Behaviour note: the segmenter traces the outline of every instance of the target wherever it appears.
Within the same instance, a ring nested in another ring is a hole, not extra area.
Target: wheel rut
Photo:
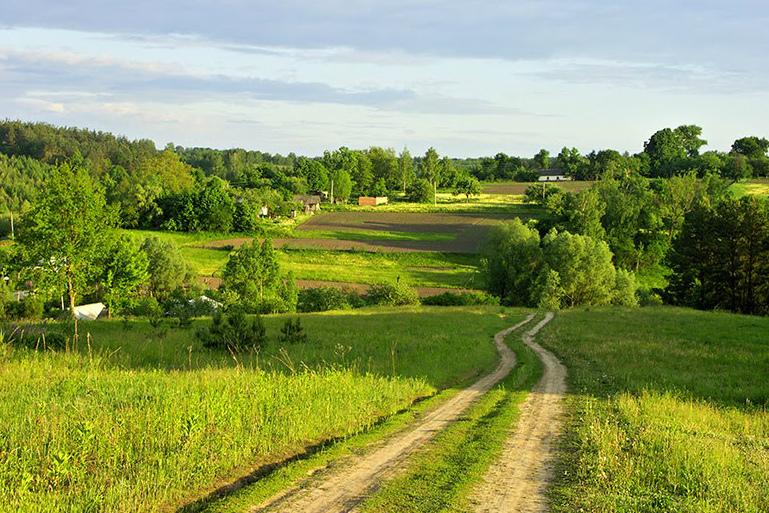
[[[535,317],[531,314],[521,322],[500,332],[495,335],[495,344],[500,357],[500,362],[494,371],[480,379],[468,388],[464,389],[416,422],[412,427],[390,439],[369,453],[355,458],[343,468],[332,469],[317,478],[312,478],[295,488],[290,489],[247,511],[252,512],[277,512],[328,513],[353,511],[359,503],[376,490],[382,481],[396,472],[412,454],[452,423],[457,421],[474,402],[508,374],[515,364],[515,355],[503,341],[507,335],[527,324]],[[535,329],[544,324],[542,320]]]

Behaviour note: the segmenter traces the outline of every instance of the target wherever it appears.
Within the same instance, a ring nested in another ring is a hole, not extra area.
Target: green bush
[[[434,201],[434,191],[432,186],[428,180],[422,179],[416,179],[409,187],[406,195],[409,201],[419,203],[429,203]]]
[[[280,343],[289,344],[307,343],[307,336],[302,325],[299,316],[294,319],[288,318],[281,329]]]
[[[154,297],[148,296],[138,300],[132,311],[134,315],[148,318],[158,316],[162,314],[162,309],[157,300]]]
[[[445,292],[441,294],[421,299],[422,304],[436,306],[461,306],[490,305],[495,306],[499,305],[499,299],[496,297],[484,292],[465,292],[459,293],[449,292]]]
[[[333,287],[321,287],[299,290],[297,311],[302,312],[317,312],[333,310],[343,310],[363,306],[364,302],[360,295],[354,291],[349,289],[341,289]]]
[[[236,352],[240,352],[248,350],[259,350],[267,341],[266,330],[260,316],[256,315],[249,319],[242,309],[231,309],[227,314],[216,311],[209,328],[202,328],[195,334],[205,347],[212,349],[225,349]]]
[[[420,300],[416,291],[412,288],[406,285],[399,283],[394,284],[390,283],[384,283],[371,286],[366,297],[368,303],[372,305],[394,306],[415,305],[420,304]]]

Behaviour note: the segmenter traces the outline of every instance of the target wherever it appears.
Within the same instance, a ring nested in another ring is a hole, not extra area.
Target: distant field
[[[540,185],[544,182],[491,182],[483,184],[482,189],[484,194],[496,196],[523,196],[527,188],[532,185]],[[567,192],[579,192],[589,188],[596,182],[588,181],[563,181],[561,182],[550,182],[547,184],[556,186]]]
[[[731,190],[739,197],[747,195],[762,196],[769,196],[769,178],[759,178],[740,183],[736,183],[731,186]]]
[[[666,511],[695,512],[765,512],[769,506],[769,318],[659,307],[638,309],[594,308],[561,312],[541,338],[541,344],[557,353],[569,369],[571,418],[561,467],[552,494],[555,512],[651,512]]]
[[[175,511],[176,507],[260,466],[303,451],[310,444],[367,430],[381,417],[387,417],[442,388],[460,385],[491,369],[497,361],[491,335],[523,317],[520,313],[500,317],[499,309],[467,308],[460,309],[400,308],[301,316],[310,342],[283,347],[275,341],[284,316],[264,317],[272,342],[261,351],[237,355],[204,349],[193,335],[201,320],[190,329],[157,330],[144,321],[100,321],[81,325],[82,333],[90,333],[90,347],[81,346],[81,354],[37,353],[0,344],[0,362],[4,379],[0,383],[0,486],[0,512],[92,511],[135,512]]]
[[[507,193],[492,193],[484,190],[482,194],[470,197],[469,201],[463,196],[457,196],[445,191],[439,191],[437,197],[437,204],[429,203],[413,203],[399,200],[396,196],[389,204],[372,207],[361,207],[355,204],[337,205],[322,205],[326,211],[377,212],[412,213],[488,213],[505,214],[511,216],[533,217],[541,214],[540,210],[533,206],[523,204],[520,195],[514,195]]]

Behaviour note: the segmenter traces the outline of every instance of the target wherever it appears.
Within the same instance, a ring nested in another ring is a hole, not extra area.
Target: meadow
[[[22,349],[3,343],[0,347],[0,395],[7,399],[0,403],[0,511],[167,511],[196,499],[220,485],[262,466],[304,451],[309,444],[366,431],[377,422],[446,387],[459,386],[493,367],[497,359],[491,335],[524,316],[518,312],[501,316],[499,308],[409,309],[365,309],[353,312],[306,315],[301,318],[309,336],[308,343],[283,347],[275,340],[284,316],[264,318],[272,342],[260,350],[241,355],[204,349],[192,334],[205,321],[199,320],[189,329],[154,327],[143,321],[99,321],[81,326],[86,341],[77,355]]]
[[[568,402],[571,414],[562,451],[563,461],[551,494],[556,512],[766,512],[769,508],[769,322],[766,318],[661,307],[636,310],[595,308],[561,312],[543,334],[539,343],[558,354],[569,370],[571,395]]]

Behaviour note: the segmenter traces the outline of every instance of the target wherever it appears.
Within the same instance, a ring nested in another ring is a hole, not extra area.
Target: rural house
[[[320,209],[321,197],[316,195],[295,195],[293,199],[298,203],[302,203],[303,207],[304,214],[313,214],[321,210]]]
[[[550,169],[541,169],[537,171],[539,173],[538,182],[551,182],[566,181],[570,181],[573,179],[566,174],[565,170],[561,169],[554,168]]]
[[[378,196],[372,197],[362,196],[358,198],[358,206],[374,206],[383,205],[388,203],[388,197],[384,196]]]

